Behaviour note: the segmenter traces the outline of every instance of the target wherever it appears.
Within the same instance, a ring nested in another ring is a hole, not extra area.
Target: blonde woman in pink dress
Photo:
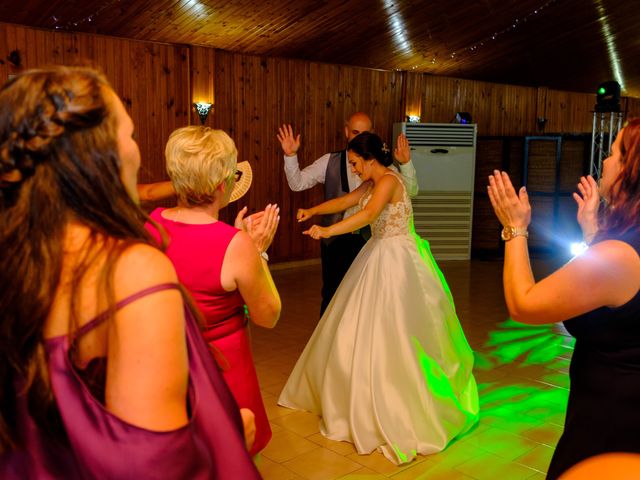
[[[274,237],[279,221],[279,211],[277,205],[268,205],[264,211],[243,221],[246,208],[241,210],[234,227],[219,220],[219,211],[247,192],[251,182],[251,171],[248,162],[237,163],[237,151],[233,140],[223,131],[200,126],[188,126],[174,131],[168,140],[165,153],[168,173],[178,197],[178,206],[173,208],[158,208],[151,213],[151,218],[163,227],[168,236],[166,254],[171,260],[182,284],[189,290],[204,318],[204,338],[219,354],[217,358],[223,369],[223,375],[240,408],[249,408],[255,415],[256,428],[255,441],[250,453],[255,455],[266,446],[271,437],[271,430],[262,399],[251,350],[248,322],[267,328],[273,328],[278,321],[281,307],[280,298],[269,271],[266,252]],[[146,225],[160,243],[160,232],[151,224]]]

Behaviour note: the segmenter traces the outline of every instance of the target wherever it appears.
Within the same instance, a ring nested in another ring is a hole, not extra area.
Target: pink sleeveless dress
[[[225,254],[230,242],[239,230],[220,221],[208,224],[187,224],[166,219],[162,217],[163,208],[158,208],[151,213],[151,218],[163,226],[169,238],[166,253],[173,263],[181,283],[189,290],[205,319],[203,337],[221,353],[222,374],[239,406],[251,409],[255,415],[256,427],[256,437],[254,445],[250,453],[254,455],[264,448],[271,438],[271,430],[262,399],[252,354],[243,298],[238,291],[226,291],[221,284],[221,270]],[[148,230],[160,244],[160,235],[153,225],[147,223]]]
[[[159,432],[133,426],[107,411],[102,403],[93,395],[69,356],[77,339],[104,321],[106,316],[100,315],[79,329],[72,340],[66,335],[45,340],[51,385],[68,439],[68,445],[52,445],[39,429],[28,413],[26,397],[18,395],[16,401],[16,417],[21,447],[0,456],[0,479],[176,479],[259,479],[260,476],[244,446],[241,421],[238,410],[202,338],[197,324],[190,311],[185,308],[187,342],[189,359],[189,376],[188,399],[190,417],[188,425],[175,430]],[[119,302],[115,308],[119,309],[142,297],[162,290],[180,288],[175,284],[162,284],[141,291]],[[22,384],[19,379],[15,384],[18,393]]]

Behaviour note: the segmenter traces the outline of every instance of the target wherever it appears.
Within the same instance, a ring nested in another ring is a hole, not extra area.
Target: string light
[[[475,52],[487,42],[496,40],[505,34],[514,30],[523,23],[526,23],[528,20],[537,15],[546,8],[558,0],[547,0],[546,2],[529,13],[522,17],[514,19],[509,26],[486,37],[472,44],[457,51],[452,52],[449,56],[451,59],[455,59],[456,55],[464,53],[466,51]],[[433,60],[432,63],[436,63]]]
[[[73,21],[69,21],[64,24],[60,24],[60,19],[55,14],[50,17],[54,24],[53,26],[55,30],[69,30],[74,29],[86,23],[92,23],[95,18],[108,9],[114,8],[115,5],[121,3],[121,0],[112,0],[104,4],[94,12],[90,14],[79,20]]]

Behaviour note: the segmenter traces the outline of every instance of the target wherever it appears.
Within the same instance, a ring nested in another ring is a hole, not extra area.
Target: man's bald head
[[[372,124],[371,120],[368,115],[362,112],[358,112],[351,115],[345,127],[345,134],[347,141],[351,141],[354,137],[363,132],[368,132],[372,130]]]

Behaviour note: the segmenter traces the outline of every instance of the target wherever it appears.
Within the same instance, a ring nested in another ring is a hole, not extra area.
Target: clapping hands
[[[280,220],[279,211],[279,207],[275,204],[270,204],[266,206],[264,211],[253,214],[245,219],[244,216],[247,211],[247,206],[240,210],[234,223],[235,227],[248,233],[259,252],[265,252],[271,244],[275,235]]]
[[[494,174],[489,176],[488,194],[493,208],[496,215],[503,226],[510,226],[518,228],[527,227],[531,220],[531,208],[525,186],[521,187],[517,195],[507,173],[494,170]]]
[[[573,196],[578,206],[577,219],[583,233],[583,238],[586,243],[590,243],[597,232],[598,214],[598,210],[600,201],[600,197],[597,184],[591,175],[586,177],[582,176],[577,186],[580,193],[574,193]]]

